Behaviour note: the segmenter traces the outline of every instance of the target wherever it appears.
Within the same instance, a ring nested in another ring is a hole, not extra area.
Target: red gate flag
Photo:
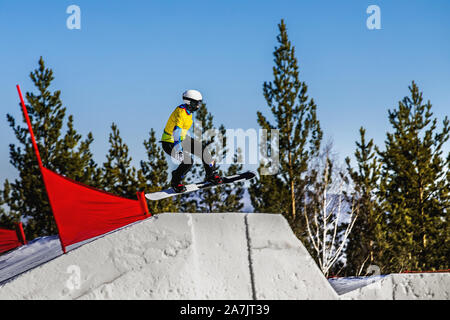
[[[47,193],[55,216],[58,220],[60,238],[64,247],[98,236],[139,220],[147,218],[146,213],[143,208],[141,202],[116,196],[105,192],[82,184],[58,174],[42,166],[41,171],[46,182]]]
[[[18,223],[16,227],[17,227],[17,230],[11,230],[0,228],[0,254],[7,251],[14,249],[24,244],[26,244],[26,240],[23,232],[22,223]]]
[[[28,114],[19,85],[17,87],[21,103],[23,112],[30,133],[33,146],[38,162],[57,227],[62,248],[65,254],[67,246],[101,235],[142,219],[148,218],[150,215],[143,192],[138,193],[138,200],[133,200],[117,196],[75,181],[54,172],[44,167],[42,163]]]

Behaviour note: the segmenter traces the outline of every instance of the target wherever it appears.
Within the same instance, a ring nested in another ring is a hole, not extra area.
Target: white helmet
[[[198,110],[199,106],[202,102],[202,96],[200,92],[196,90],[188,90],[183,93],[182,100],[183,98],[184,102],[189,106],[189,111],[194,111]]]

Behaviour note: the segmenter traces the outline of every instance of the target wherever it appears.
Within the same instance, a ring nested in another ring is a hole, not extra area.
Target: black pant
[[[203,150],[201,142],[191,138],[191,137],[187,135],[181,143],[183,150],[183,160],[176,170],[172,171],[172,182],[179,183],[184,177],[191,168],[193,164],[193,159],[190,155],[194,155],[202,159],[202,161],[205,171],[207,177],[212,174],[213,170],[210,165],[213,161],[212,157],[210,153],[206,148]],[[175,154],[174,143],[162,141],[162,147],[165,152],[169,155],[174,158]]]

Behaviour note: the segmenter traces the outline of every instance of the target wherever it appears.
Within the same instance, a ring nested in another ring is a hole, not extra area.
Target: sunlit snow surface
[[[28,242],[28,244],[17,248],[0,256],[0,286],[24,272],[25,272],[41,265],[63,254],[61,245],[58,235],[41,237],[40,237]],[[67,251],[75,249],[87,243],[92,241],[99,237],[95,237],[66,247]]]
[[[379,281],[387,275],[376,275],[378,276],[360,277],[337,278],[333,278],[327,279],[331,285],[339,295],[345,294],[346,293],[368,285],[375,282]]]
[[[12,278],[26,271],[53,259],[63,254],[58,236],[48,236],[37,238],[27,244],[0,256],[0,285]]]
[[[67,247],[68,254],[64,258],[58,236],[41,237],[0,256],[0,299],[139,299],[227,299],[239,297],[246,299],[280,299],[415,300],[450,300],[450,273],[395,274],[326,279],[304,247],[290,230],[289,225],[281,215],[232,213],[214,214],[178,214],[166,213],[122,227],[130,230],[116,231]],[[83,285],[77,291],[67,287],[67,274],[59,271],[79,262],[84,263],[85,271]],[[92,240],[96,243],[81,247]]]
[[[18,275],[53,259],[63,254],[58,236],[47,236],[38,238],[32,241],[27,244],[0,256],[0,285],[12,279]],[[370,284],[380,280],[385,276],[380,276],[360,277],[338,278],[332,278],[328,280],[331,285],[336,291],[340,295]]]

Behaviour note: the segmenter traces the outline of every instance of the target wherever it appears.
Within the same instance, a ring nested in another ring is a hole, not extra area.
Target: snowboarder
[[[202,96],[200,92],[196,90],[188,90],[183,93],[182,98],[184,103],[180,105],[173,111],[168,120],[163,133],[161,141],[163,150],[173,158],[181,163],[176,170],[172,171],[171,187],[178,193],[186,191],[186,187],[182,182],[182,180],[191,168],[193,164],[192,154],[202,159],[205,172],[205,180],[214,184],[218,184],[222,183],[222,179],[216,172],[218,168],[210,153],[207,149],[203,150],[201,142],[190,137],[187,132],[191,127],[193,123],[192,114],[199,109],[202,102]]]

